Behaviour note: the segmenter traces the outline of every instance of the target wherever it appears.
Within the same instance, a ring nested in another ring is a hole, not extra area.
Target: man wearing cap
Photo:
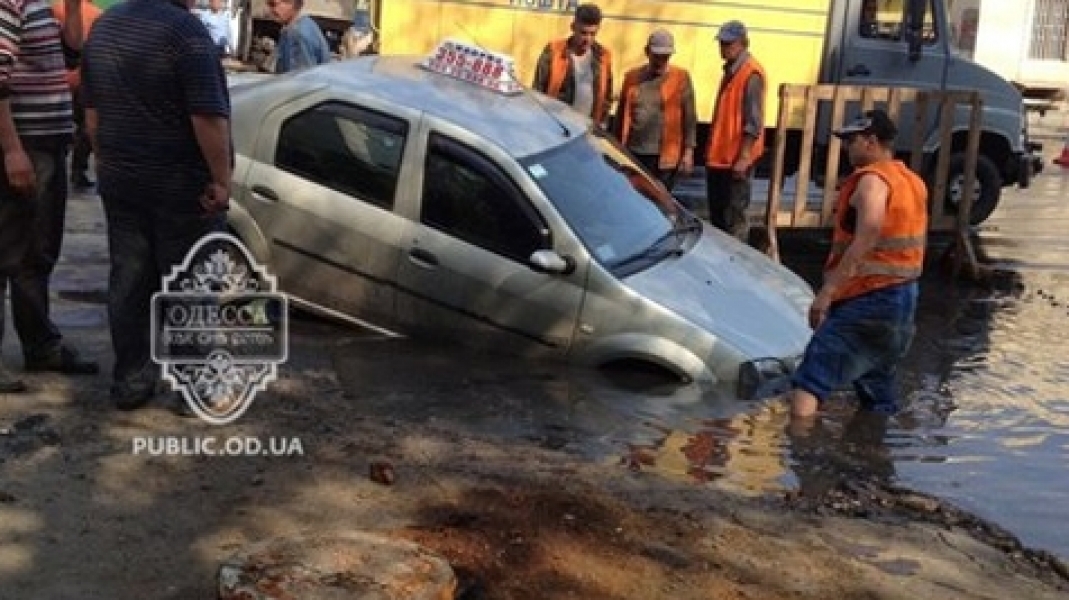
[[[852,384],[863,409],[890,414],[898,409],[895,373],[912,340],[919,279],[922,272],[927,228],[928,196],[924,182],[905,165],[894,158],[893,142],[898,130],[884,110],[873,110],[834,133],[843,140],[855,171],[842,183],[835,213],[832,247],[826,263],[823,283],[810,308],[809,321],[815,330],[802,362],[792,378],[793,390],[788,394],[793,423],[808,424],[825,398],[843,385]]]
[[[646,65],[629,70],[625,76],[619,99],[619,106],[614,124],[614,134],[644,165],[668,187],[677,173],[691,174],[693,166],[693,153],[696,136],[696,113],[693,89],[689,74],[686,70],[668,64],[675,50],[673,36],[668,30],[658,29],[649,36],[645,51],[648,61]]]
[[[539,57],[532,87],[536,90],[570,105],[580,113],[590,115],[596,124],[603,125],[608,114],[611,100],[612,85],[611,52],[595,40],[602,18],[602,12],[596,4],[584,4],[577,7],[571,26],[572,36],[551,42],[545,46]]]
[[[764,152],[764,117],[765,73],[762,67],[750,53],[747,28],[741,21],[729,21],[721,26],[717,35],[721,56],[724,61],[723,73],[712,117],[706,153],[707,194],[711,224],[745,242],[748,238],[746,210],[750,202],[750,182],[754,165]]]

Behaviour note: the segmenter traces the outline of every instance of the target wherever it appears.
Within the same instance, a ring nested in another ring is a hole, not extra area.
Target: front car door
[[[284,291],[314,308],[370,326],[393,324],[395,305],[394,275],[399,261],[399,247],[405,220],[392,211],[404,176],[404,160],[411,123],[418,120],[418,113],[407,116],[395,110],[320,97],[289,105],[269,115],[259,143],[265,160],[255,161],[250,168],[245,203],[268,239],[273,269]]]
[[[465,134],[457,130],[456,137],[437,132],[429,132],[423,166],[421,202],[404,238],[405,249],[398,272],[398,318],[409,328],[458,340],[479,348],[507,349],[511,353],[563,357],[571,345],[583,297],[589,260],[580,256],[569,274],[538,273],[529,266],[530,255],[538,250],[554,248],[554,235],[543,216],[519,182],[519,166],[511,173],[500,166],[512,160],[491,148],[460,140]]]

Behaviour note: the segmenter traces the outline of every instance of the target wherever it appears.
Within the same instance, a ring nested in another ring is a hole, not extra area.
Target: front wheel
[[[975,184],[977,188],[970,216],[970,224],[975,226],[986,220],[997,207],[1000,197],[1002,186],[1002,179],[999,169],[990,158],[980,155],[977,159]],[[946,192],[944,200],[945,211],[949,214],[957,214],[957,209],[964,194],[965,166],[965,153],[957,152],[951,155],[949,165]]]

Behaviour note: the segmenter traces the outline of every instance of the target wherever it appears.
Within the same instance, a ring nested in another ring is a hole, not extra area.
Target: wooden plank
[[[793,210],[794,221],[799,222],[807,210],[808,190],[811,174],[812,152],[814,145],[818,106],[817,90],[812,87],[805,90],[805,127],[801,147],[801,153],[797,178]]]
[[[924,152],[924,146],[928,113],[930,100],[930,92],[924,91],[920,91],[916,96],[914,107],[913,137],[910,143],[910,161],[909,166],[914,172],[920,174],[923,168]]]
[[[966,160],[963,187],[963,192],[958,209],[957,230],[958,245],[960,250],[958,256],[967,261],[971,278],[978,279],[980,274],[980,267],[970,233],[970,220],[971,210],[976,200],[976,167],[979,154],[982,122],[983,101],[979,93],[974,91],[966,104],[970,110],[969,128],[966,146]]]
[[[773,161],[765,215],[765,226],[767,230],[769,246],[766,253],[775,261],[780,262],[777,228],[782,196],[783,181],[785,173],[785,160],[790,112],[790,87],[782,84],[779,89],[780,104],[777,118],[776,141],[773,153]]]
[[[830,135],[827,150],[820,223],[830,225],[833,212],[837,199],[837,192],[839,172],[839,162],[841,154],[841,141],[836,135]],[[834,97],[830,122],[833,131],[843,125],[845,106],[845,99],[841,89]]]
[[[952,134],[953,120],[956,104],[945,94],[939,94],[939,137],[934,180],[931,202],[934,202],[932,214],[936,217],[932,222],[941,230],[946,230],[946,210],[945,203],[950,156],[952,152]],[[949,229],[954,230],[953,225]]]

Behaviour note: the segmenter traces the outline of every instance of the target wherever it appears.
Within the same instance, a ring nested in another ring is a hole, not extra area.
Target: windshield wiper
[[[643,260],[650,260],[662,256],[668,257],[675,256],[680,256],[685,253],[682,248],[682,238],[679,236],[680,230],[674,226],[656,239],[650,246],[643,250],[625,258],[616,263],[617,267],[629,264]],[[673,240],[674,238],[675,242],[672,246],[665,247],[665,243]]]

